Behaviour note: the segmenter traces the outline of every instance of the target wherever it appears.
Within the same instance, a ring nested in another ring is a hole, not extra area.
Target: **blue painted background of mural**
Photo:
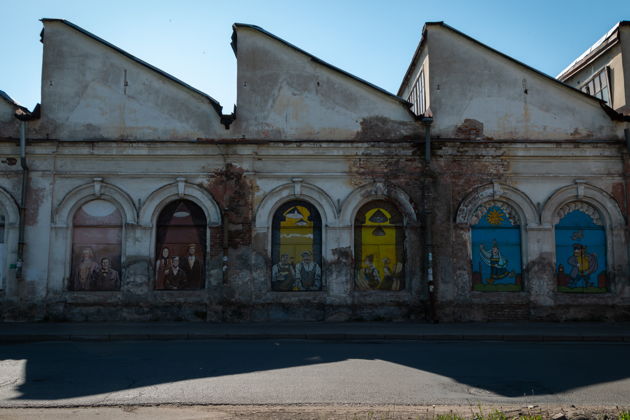
[[[476,225],[472,226],[472,252],[473,290],[480,291],[522,291],[521,268],[521,237],[520,226],[513,221],[500,206],[490,206]]]
[[[607,292],[606,259],[606,239],[604,227],[597,225],[589,215],[579,210],[574,210],[563,217],[555,227],[556,253],[556,277],[559,292],[588,293],[602,293]]]

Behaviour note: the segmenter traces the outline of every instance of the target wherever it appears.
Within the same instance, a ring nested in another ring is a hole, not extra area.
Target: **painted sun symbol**
[[[487,218],[488,223],[492,224],[493,225],[497,225],[501,223],[504,219],[503,215],[498,211],[497,210],[493,210],[488,213]]]

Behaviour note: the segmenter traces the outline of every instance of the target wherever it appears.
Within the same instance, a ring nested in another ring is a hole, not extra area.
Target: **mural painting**
[[[5,217],[2,215],[0,215],[0,289],[4,288],[5,282],[5,277],[7,256],[7,252],[5,240]]]
[[[157,227],[155,273],[155,290],[191,290],[203,288],[205,284],[204,263],[206,236],[206,218],[201,208],[191,201],[185,200],[178,200],[166,206],[159,215]]]
[[[402,218],[399,212],[391,203],[384,201],[376,201],[363,206],[359,211],[355,219],[355,260],[358,265],[355,276],[355,289],[360,290],[381,290],[396,291],[404,289],[405,285],[404,276],[404,235],[402,227]]]
[[[522,290],[521,259],[521,231],[518,217],[511,207],[502,202],[489,202],[479,207],[476,211],[471,228],[472,242],[472,287],[474,291],[491,292],[510,292]]]
[[[315,291],[322,290],[321,248],[321,218],[317,210],[308,203],[300,201],[293,201],[281,206],[274,215],[272,230],[272,269],[271,288],[275,291]]]
[[[558,291],[570,293],[604,293],[608,291],[608,286],[606,270],[606,234],[598,212],[586,204],[578,203],[573,203],[560,210],[561,216],[559,223],[555,225],[556,251],[556,276]]]
[[[121,261],[122,218],[118,209],[110,202],[103,200],[92,200],[82,206],[75,214],[73,220],[72,267],[69,285],[69,290],[80,291],[113,291],[120,290],[121,281],[120,277]]]

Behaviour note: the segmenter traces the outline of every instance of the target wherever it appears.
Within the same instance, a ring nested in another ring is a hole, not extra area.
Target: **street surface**
[[[378,404],[414,405],[449,404],[477,406],[490,404],[531,405],[538,404],[571,405],[630,406],[630,343],[552,343],[456,341],[353,341],[261,340],[200,340],[186,341],[45,342],[0,345],[0,407],[135,405],[175,403],[194,404]]]

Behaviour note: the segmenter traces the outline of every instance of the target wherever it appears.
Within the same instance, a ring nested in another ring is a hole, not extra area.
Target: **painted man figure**
[[[178,290],[185,289],[187,288],[188,278],[184,270],[179,266],[180,260],[178,256],[173,256],[170,269],[165,273],[165,289]]]
[[[496,241],[493,241],[491,250],[486,250],[484,244],[480,244],[480,258],[486,265],[490,266],[490,279],[483,279],[483,282],[493,284],[498,280],[500,280],[510,276],[510,272],[507,267],[508,265],[508,260],[503,257]]]
[[[81,252],[81,260],[77,267],[75,267],[75,272],[73,278],[73,290],[89,290],[92,286],[93,281],[92,280],[94,276],[98,271],[100,267],[98,263],[95,260],[93,249],[90,247],[84,247]]]
[[[198,289],[202,287],[202,265],[200,259],[196,255],[196,244],[189,244],[187,250],[188,255],[184,259],[182,266],[182,268],[186,273],[188,280],[187,288],[194,289]]]
[[[272,289],[279,291],[288,291],[292,290],[295,282],[295,271],[289,260],[289,254],[282,254],[280,257],[280,262],[272,266]]]
[[[571,280],[568,287],[584,287],[597,286],[596,282],[590,280],[591,274],[595,272],[598,268],[597,255],[592,253],[588,255],[586,246],[579,244],[573,244],[573,255],[568,258],[567,262],[571,269],[569,276]]]
[[[302,261],[297,264],[295,268],[296,282],[297,290],[321,290],[321,269],[317,263],[313,262],[312,253],[309,251],[305,251],[301,253]]]
[[[117,271],[111,268],[111,260],[107,257],[103,257],[101,261],[100,269],[96,272],[93,278],[94,286],[94,290],[105,290],[112,291],[120,289],[120,282],[119,275]]]

